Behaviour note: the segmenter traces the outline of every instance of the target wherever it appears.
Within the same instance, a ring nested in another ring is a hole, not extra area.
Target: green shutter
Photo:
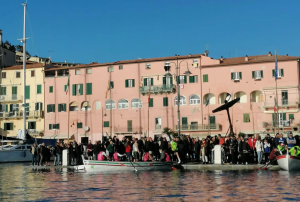
[[[232,81],[234,77],[234,73],[231,73],[231,79]]]
[[[163,100],[163,106],[168,106],[168,97],[164,97]]]
[[[41,94],[42,92],[41,93],[42,88],[41,90],[41,85],[37,85],[37,94]]]
[[[114,82],[112,80],[110,83],[110,88],[113,89],[114,87]]]
[[[151,86],[153,86],[153,78],[151,78]]]
[[[289,120],[294,120],[294,114],[289,114]]]
[[[6,95],[6,87],[1,87],[1,95]]]
[[[206,74],[204,75],[203,76],[203,82],[208,82],[208,75]]]
[[[83,95],[83,84],[80,84],[80,95]]]
[[[12,88],[12,94],[17,94],[17,87],[15,86],[13,87]]]
[[[18,113],[19,109],[19,104],[16,104],[16,110]]]
[[[10,125],[10,130],[13,130],[13,123],[9,123]]]
[[[252,78],[255,78],[255,71],[252,71]]]
[[[163,77],[163,85],[166,85],[166,77]]]
[[[92,95],[92,83],[87,83],[86,86],[86,94],[88,95]]]
[[[63,111],[66,112],[66,104],[63,104]]]
[[[12,112],[13,110],[13,104],[10,104],[10,110],[8,111]]]
[[[246,123],[250,122],[250,118],[249,114],[243,114],[243,122]]]
[[[58,112],[61,112],[61,104],[58,104]]]
[[[53,129],[52,128],[52,124],[49,124],[49,130]]]
[[[283,113],[283,119],[285,122],[286,118],[286,113]]]
[[[239,72],[239,78],[242,79],[242,72]]]
[[[75,96],[76,94],[76,84],[73,84],[72,87],[72,95]]]
[[[25,97],[26,99],[30,99],[30,86],[26,86],[25,89]]]
[[[29,105],[30,107],[29,103],[26,103],[25,108],[26,106],[25,111],[28,112],[29,112]]]
[[[8,130],[7,129],[7,123],[4,123],[4,131]]]
[[[149,107],[153,107],[153,98],[150,98]]]
[[[184,75],[184,83],[187,83],[187,77],[188,76]]]
[[[104,127],[109,127],[109,121],[104,121]]]
[[[59,124],[56,124],[56,129],[59,129]]]
[[[55,104],[53,104],[52,107],[52,112],[55,112]]]
[[[77,123],[77,128],[82,128],[82,123]]]
[[[263,78],[263,71],[261,69],[261,78]]]
[[[5,107],[5,111],[8,112],[8,105],[6,103]]]
[[[144,78],[144,86],[147,86],[147,78]]]
[[[128,88],[128,80],[125,80],[125,87]]]
[[[135,87],[135,79],[132,79],[132,87]]]
[[[273,69],[272,72],[272,76],[275,77],[275,69]]]
[[[189,76],[189,83],[194,83],[194,76]]]
[[[280,69],[281,73],[281,76],[284,76],[284,70],[282,69]]]
[[[170,84],[173,85],[173,77],[170,77]]]
[[[36,129],[36,122],[32,122],[32,129]]]
[[[49,86],[49,93],[53,93],[53,86]]]
[[[182,117],[182,125],[188,125],[188,118],[186,117]]]

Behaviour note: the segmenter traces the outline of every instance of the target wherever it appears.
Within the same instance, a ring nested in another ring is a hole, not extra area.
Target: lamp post
[[[178,111],[177,109],[178,119],[178,136],[180,136],[180,85],[179,87],[180,83],[180,65],[182,62],[186,62],[187,64],[187,69],[184,74],[187,76],[190,76],[188,75],[192,74],[189,70],[188,66],[188,62],[184,60],[180,61],[178,66],[178,57],[177,58],[177,63],[171,62],[174,63],[176,65],[177,73],[177,80],[176,78],[177,86],[177,103]],[[165,76],[168,78],[172,77],[173,76],[169,73],[170,67],[170,65],[168,66],[165,65],[164,68],[166,72]],[[180,55],[176,55],[178,56]]]

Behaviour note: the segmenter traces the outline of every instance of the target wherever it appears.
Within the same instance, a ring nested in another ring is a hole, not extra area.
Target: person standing
[[[265,163],[267,163],[267,162],[269,158],[268,158],[270,154],[271,150],[271,143],[267,141],[269,140],[267,139],[265,139],[263,145],[264,149]]]
[[[88,159],[91,160],[93,159],[93,143],[92,145],[91,141],[90,139],[88,146],[87,144]]]
[[[137,162],[139,158],[138,157],[140,152],[139,151],[137,141],[138,143],[138,139],[136,138],[134,143],[133,146],[133,152],[134,162]]]
[[[255,146],[257,139],[254,138],[254,136],[252,136],[248,138],[248,144],[250,147],[250,151],[248,155],[248,156],[250,163],[253,163],[254,162],[255,152]]]
[[[39,151],[40,155],[40,164],[39,162],[40,166],[42,166],[45,160],[44,158],[45,154],[45,143],[42,143],[42,145],[40,145],[40,150],[39,148],[40,152]]]
[[[295,146],[296,142],[296,140],[293,136],[292,132],[290,132],[289,137],[288,136],[287,141],[288,149],[290,149]]]
[[[34,143],[30,150],[30,151],[32,155],[32,166],[37,166],[38,164],[38,160],[37,162],[38,158],[37,160],[38,152],[38,148],[36,144],[37,143]]]
[[[259,136],[255,144],[255,148],[257,153],[257,159],[258,157],[257,161],[258,159],[258,164],[261,164],[262,157],[263,145],[260,137]]]
[[[109,154],[109,160],[113,161],[112,160],[113,155],[114,151],[113,142],[114,141],[110,140],[110,144],[107,146],[107,150]]]
[[[237,157],[236,155],[237,151],[238,143],[235,136],[234,136],[230,139],[229,143],[229,147],[231,158],[231,162],[232,164],[236,164],[237,162]]]

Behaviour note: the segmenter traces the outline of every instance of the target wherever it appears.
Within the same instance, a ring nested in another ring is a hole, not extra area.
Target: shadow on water
[[[245,200],[268,201],[295,201],[300,200],[299,186],[300,180],[300,173],[289,173],[285,171],[263,171],[259,170],[249,171],[224,171],[220,170],[208,171],[180,171],[160,172],[156,171],[148,172],[129,172],[115,173],[97,174],[77,173],[70,169],[64,168],[33,168],[28,164],[0,164],[0,201],[51,201],[56,200],[69,201],[102,200],[125,201],[147,201],[151,200],[156,201],[206,201],[210,200],[219,201],[240,201]]]

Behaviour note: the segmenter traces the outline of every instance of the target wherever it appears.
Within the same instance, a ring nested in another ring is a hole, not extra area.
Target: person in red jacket
[[[220,135],[222,134],[218,134],[219,144],[220,145],[222,146],[225,142],[225,138]]]

